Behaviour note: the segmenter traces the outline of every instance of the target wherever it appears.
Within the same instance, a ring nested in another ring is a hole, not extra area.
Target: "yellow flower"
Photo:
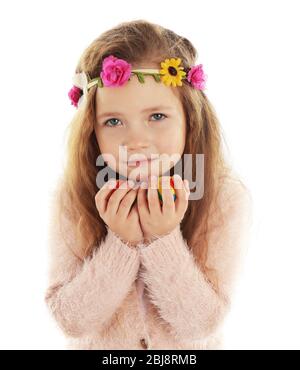
[[[178,86],[182,86],[182,79],[186,74],[187,73],[181,70],[185,69],[181,66],[179,66],[181,62],[181,58],[170,58],[172,59],[167,59],[163,62],[161,62],[161,65],[162,69],[160,70],[160,74],[164,76],[161,77],[162,82],[166,85],[169,86],[172,84],[174,87]]]

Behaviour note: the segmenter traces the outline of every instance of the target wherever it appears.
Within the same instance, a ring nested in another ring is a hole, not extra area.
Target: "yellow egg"
[[[158,182],[158,190],[157,188],[159,198],[161,203],[162,203],[163,199],[162,198],[162,177],[159,177]],[[175,192],[173,179],[171,176],[170,180],[171,190],[173,194],[174,202],[176,198],[176,192]]]

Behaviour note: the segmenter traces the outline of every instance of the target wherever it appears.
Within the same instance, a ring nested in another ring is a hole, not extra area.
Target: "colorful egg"
[[[157,189],[160,202],[162,203],[163,202],[162,195],[162,177],[159,177],[158,182],[158,189]],[[176,198],[176,194],[174,186],[173,178],[171,177],[170,176],[170,181],[171,191],[173,194],[174,202]]]

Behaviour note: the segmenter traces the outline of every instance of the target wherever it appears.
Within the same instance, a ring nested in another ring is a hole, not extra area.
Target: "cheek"
[[[116,166],[116,162],[118,161],[119,149],[119,140],[111,135],[107,135],[104,131],[100,131],[96,132],[96,136],[100,152],[101,152],[103,159],[107,165],[115,170]]]
[[[99,130],[97,134],[96,133],[98,143],[100,148],[101,152],[116,153],[118,153],[119,140],[120,140],[119,136],[114,134],[114,133],[105,129],[101,129],[103,130]]]
[[[160,153],[168,153],[166,154],[180,153],[180,155],[183,150],[185,141],[184,133],[184,129],[176,127],[176,129],[170,129],[166,131],[163,135],[157,135],[156,142],[158,148]]]

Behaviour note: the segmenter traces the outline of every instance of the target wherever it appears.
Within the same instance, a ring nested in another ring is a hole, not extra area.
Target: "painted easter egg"
[[[163,202],[162,195],[162,177],[159,177],[158,182],[158,189],[157,189],[160,202],[162,203]],[[173,178],[171,177],[170,176],[170,181],[171,191],[173,194],[174,202],[176,198],[176,194],[174,186]]]

